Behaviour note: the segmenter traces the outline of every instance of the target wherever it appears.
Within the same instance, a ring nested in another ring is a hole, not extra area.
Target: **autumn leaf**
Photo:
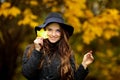
[[[37,37],[43,37],[44,39],[48,38],[47,33],[43,28],[39,31],[37,31]]]

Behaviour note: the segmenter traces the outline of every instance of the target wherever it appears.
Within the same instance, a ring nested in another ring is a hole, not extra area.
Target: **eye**
[[[55,30],[58,32],[61,32],[61,30],[59,29]]]
[[[48,28],[47,31],[52,31],[52,29],[50,28]]]

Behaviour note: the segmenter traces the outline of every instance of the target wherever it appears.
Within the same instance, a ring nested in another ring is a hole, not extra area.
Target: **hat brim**
[[[68,32],[69,36],[72,36],[74,29],[71,25],[63,24],[64,23],[59,23],[62,28],[66,31]]]
[[[72,36],[74,29],[72,26],[66,24],[60,23],[57,24],[61,24],[60,25],[64,30],[68,32],[69,36]],[[37,32],[38,31],[42,28],[44,28],[50,23],[42,25],[42,27],[40,26],[36,26],[35,29],[36,34]]]
[[[72,26],[65,24],[56,22],[59,24],[60,24],[60,25],[64,30],[68,32],[69,36],[72,36],[74,29]],[[42,28],[44,28],[49,24],[51,23],[47,23],[46,24],[38,26],[35,27],[35,32],[38,33],[36,32]],[[50,22],[52,23],[54,22]]]
[[[55,17],[47,19],[45,23],[42,25],[35,27],[35,32],[38,32],[36,31],[42,29],[40,28],[45,28],[48,24],[52,23],[56,23],[60,24],[60,25],[64,30],[68,32],[69,36],[72,36],[74,29],[72,26],[64,23],[63,20],[62,20],[58,18],[53,18]]]

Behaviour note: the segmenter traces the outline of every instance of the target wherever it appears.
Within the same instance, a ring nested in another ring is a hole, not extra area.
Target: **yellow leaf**
[[[2,14],[5,18],[6,17],[9,15],[9,10],[7,9],[2,9],[0,12],[0,17]]]
[[[16,16],[22,12],[16,7],[12,7],[9,11],[9,15],[10,14],[15,17]]]
[[[30,17],[25,17],[23,20],[23,24],[26,25],[24,24],[29,24],[31,20],[31,19],[28,18]]]
[[[2,10],[3,9],[10,7],[12,5],[8,2],[4,2],[1,6]]]
[[[37,37],[41,37],[45,39],[48,38],[47,33],[43,28],[39,31],[37,31]]]
[[[9,9],[8,8],[12,5],[8,2],[4,2],[0,7],[0,17],[2,15],[6,17],[9,15]]]
[[[112,38],[114,36],[119,36],[119,32],[111,30],[107,30],[105,31],[104,32],[104,38],[108,40]]]
[[[35,27],[35,26],[39,25],[39,23],[34,21],[31,21],[30,24],[31,27]]]
[[[88,30],[83,34],[82,38],[84,43],[89,44],[90,44],[90,42],[96,38],[95,34],[89,30]]]

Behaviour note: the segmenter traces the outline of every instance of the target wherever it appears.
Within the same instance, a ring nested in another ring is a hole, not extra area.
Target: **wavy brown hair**
[[[61,30],[62,34],[61,39],[59,43],[59,48],[58,48],[60,53],[61,65],[60,74],[61,72],[61,80],[73,80],[73,73],[72,68],[70,62],[70,58],[72,54],[71,48],[70,48],[68,40],[69,40],[69,36],[68,32],[66,32],[62,29],[61,28],[62,32]]]
[[[72,54],[71,48],[70,48],[68,40],[69,40],[69,36],[68,32],[67,32],[63,29],[61,27],[61,31],[62,35],[61,33],[61,38],[57,44],[58,49],[59,53],[58,52],[61,61],[59,70],[58,71],[60,72],[61,80],[73,80],[74,76],[73,78],[74,73],[73,75],[73,70],[70,63],[70,58]],[[49,47],[49,41],[48,40],[44,40],[44,44],[42,50],[44,52],[44,56],[50,53],[50,48],[52,47]],[[29,58],[31,54],[31,53],[34,48],[34,45],[31,45],[33,46],[29,49],[28,56]],[[44,58],[43,58],[40,64],[40,69],[42,66],[43,61],[44,63]]]

